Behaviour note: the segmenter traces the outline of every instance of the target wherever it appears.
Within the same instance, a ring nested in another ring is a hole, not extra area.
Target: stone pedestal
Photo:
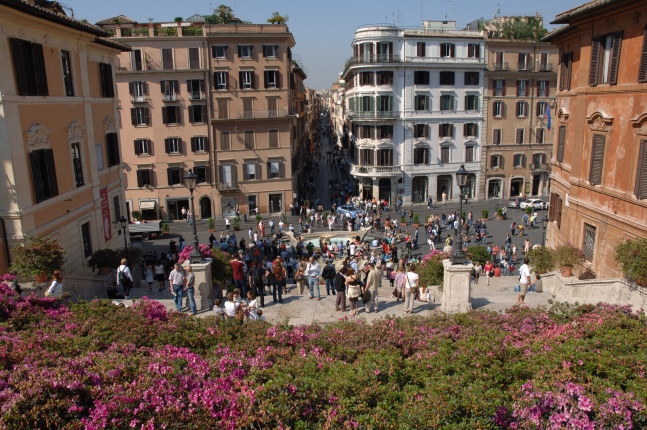
[[[211,258],[202,263],[196,263],[190,264],[195,277],[195,299],[197,308],[199,311],[212,309],[214,300],[215,292],[213,287],[211,267]],[[188,259],[183,265],[185,268],[189,264]]]
[[[447,313],[466,312],[472,310],[470,298],[471,292],[471,271],[474,265],[452,265],[450,260],[443,260],[444,271],[443,295],[440,310]]]

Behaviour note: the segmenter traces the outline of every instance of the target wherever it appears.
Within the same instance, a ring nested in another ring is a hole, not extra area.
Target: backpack
[[[263,277],[264,271],[265,270],[260,267],[254,267],[253,270],[252,279],[255,284],[262,284],[263,282]]]
[[[125,271],[122,271],[118,270],[118,283],[124,286],[128,287],[132,287],[133,284],[131,280],[125,273]]]

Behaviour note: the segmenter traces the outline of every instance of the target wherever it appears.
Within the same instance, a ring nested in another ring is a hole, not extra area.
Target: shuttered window
[[[417,42],[416,49],[417,47],[417,57],[425,57],[426,55],[426,43],[424,42]]]
[[[37,203],[47,200],[58,195],[57,182],[52,148],[33,151],[29,154],[31,170],[31,174],[34,191],[34,196]]]
[[[455,83],[455,72],[451,71],[441,71],[440,74],[440,85],[454,85]]]
[[[200,69],[201,67],[199,48],[195,48],[192,47],[188,48],[189,60],[189,69]]]
[[[646,24],[643,36],[643,41],[639,69],[638,78],[638,82],[642,83],[647,82],[647,26]]]
[[[137,175],[138,187],[141,188],[147,186],[154,186],[154,173],[152,170],[148,169],[140,169],[142,170],[137,170]]]
[[[594,86],[601,84],[607,84],[616,85],[617,79],[621,44],[623,32],[617,32],[615,33],[593,38],[591,49],[591,57],[589,75],[589,85]]]
[[[562,55],[561,67],[560,76],[559,89],[563,91],[568,91],[571,87],[571,75],[572,67],[573,53],[569,52]]]
[[[162,63],[162,68],[165,70],[170,70],[174,68],[173,55],[173,49],[171,48],[163,48],[161,49]]]
[[[217,99],[218,113],[218,119],[227,119],[229,118],[228,113],[228,100],[226,99]]]
[[[69,51],[61,50],[61,58],[62,70],[66,96],[74,96],[74,90],[72,70],[70,55]]]
[[[439,137],[442,138],[453,138],[454,136],[454,128],[453,124],[449,123],[442,123],[440,124],[439,125]]]
[[[119,142],[117,133],[107,133],[106,136],[106,145],[108,158],[108,162],[109,168],[120,164]]]
[[[19,39],[11,38],[11,44],[13,61],[18,94],[24,96],[35,95],[48,96],[48,90],[47,79],[42,45]]]
[[[561,224],[562,208],[563,202],[560,196],[556,193],[551,193],[549,201],[549,212],[548,217],[550,221],[556,221],[557,228],[561,228]]]
[[[635,189],[635,194],[638,199],[647,199],[647,140],[642,140],[640,143],[639,155],[638,160],[636,180]]]
[[[221,132],[220,135],[220,150],[230,150],[230,136],[229,132]]]
[[[558,137],[557,154],[557,162],[562,163],[563,163],[564,159],[565,138],[566,130],[566,126],[560,126],[559,129]]]
[[[278,148],[279,146],[279,134],[278,130],[269,130],[268,133],[269,147],[272,148]]]
[[[603,164],[604,160],[605,142],[605,136],[597,134],[593,136],[592,150],[591,161],[590,176],[589,181],[591,185],[600,185],[602,181]]]

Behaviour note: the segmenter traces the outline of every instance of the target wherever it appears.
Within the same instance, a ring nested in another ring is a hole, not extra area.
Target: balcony
[[[395,119],[399,118],[399,113],[396,111],[349,111],[348,116],[350,120],[370,120],[391,119]]]
[[[283,118],[288,116],[288,110],[284,108],[285,109],[267,110],[258,110],[244,111],[240,111],[236,113],[233,119],[260,119],[279,118]]]
[[[406,56],[406,62],[411,63],[439,63],[462,64],[482,64],[486,61],[482,58],[474,57],[430,57]]]
[[[351,175],[365,177],[388,177],[399,176],[402,174],[402,170],[400,166],[371,166],[352,164],[351,167]]]
[[[534,163],[529,164],[529,170],[532,172],[548,172],[548,166],[547,164],[539,163]]]
[[[493,65],[493,69],[491,70],[500,71],[505,71],[509,70],[509,66],[507,62],[502,62],[498,63],[494,63]]]
[[[131,98],[131,102],[134,103],[147,103],[148,101],[148,99],[146,95],[132,95]]]
[[[239,191],[239,186],[237,182],[232,182],[228,183],[218,182],[217,184],[217,188],[220,193],[234,193]]]
[[[351,57],[347,62],[347,66],[358,64],[366,64],[389,63],[397,63],[401,62],[399,55],[393,54],[379,54],[381,55],[361,56],[355,57]]]
[[[554,71],[553,64],[547,63],[540,63],[538,66],[538,71],[541,72],[552,72]]]
[[[176,93],[164,93],[163,96],[163,100],[166,102],[173,102],[178,100],[178,94]]]
[[[189,92],[189,96],[190,100],[195,101],[200,100],[204,100],[205,98],[205,93],[203,92],[197,92],[193,91],[195,92]]]
[[[517,70],[522,71],[532,71],[532,65],[531,63],[527,63],[519,62],[517,65]]]

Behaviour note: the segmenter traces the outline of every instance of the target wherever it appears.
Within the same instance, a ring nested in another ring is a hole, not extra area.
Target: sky
[[[352,55],[351,46],[355,30],[360,26],[386,23],[406,27],[420,27],[423,20],[434,20],[447,19],[456,21],[458,28],[463,28],[467,23],[479,18],[493,18],[499,9],[501,16],[541,14],[544,18],[544,25],[549,30],[554,27],[549,24],[557,14],[588,2],[584,0],[539,1],[531,0],[355,0],[186,0],[179,2],[175,0],[112,0],[108,1],[88,0],[61,0],[62,3],[72,8],[75,19],[86,19],[92,23],[119,15],[125,15],[139,22],[148,22],[150,17],[156,22],[172,22],[176,16],[186,18],[194,14],[210,14],[213,9],[222,4],[230,6],[238,18],[255,23],[265,23],[274,11],[288,17],[288,28],[293,33],[296,43],[293,53],[300,55],[308,75],[305,86],[318,90],[330,88],[343,70],[346,60]]]

